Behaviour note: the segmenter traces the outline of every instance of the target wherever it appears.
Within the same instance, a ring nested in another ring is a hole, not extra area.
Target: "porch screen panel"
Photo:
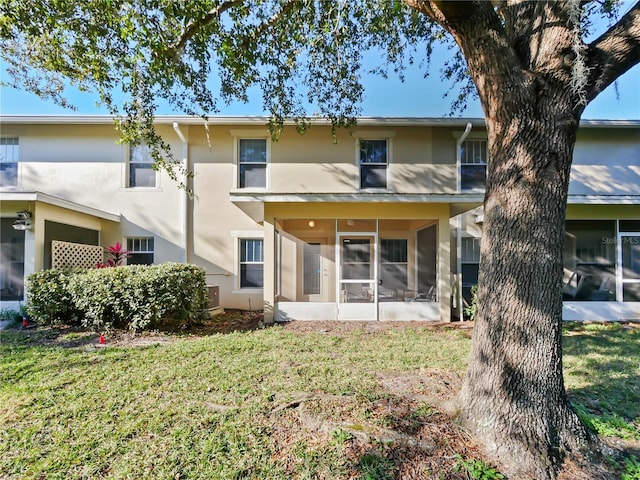
[[[370,239],[355,239],[344,239],[342,243],[342,263],[343,273],[342,278],[346,280],[363,279],[370,279],[371,275],[370,243]]]
[[[437,282],[437,229],[435,225],[418,231],[417,238],[418,261],[417,268],[418,293],[427,295],[435,300]]]
[[[382,239],[380,245],[381,245],[380,258],[380,284],[383,289],[398,290],[407,290],[408,286],[408,271],[407,262],[408,258],[407,247],[407,239]]]
[[[7,301],[23,300],[24,262],[24,255],[25,235],[23,231],[16,231],[11,227],[16,218],[1,218],[0,224],[0,300]]]
[[[623,292],[623,301],[632,302],[640,302],[640,235],[629,235],[622,237],[622,258]]]
[[[567,220],[566,225],[566,230],[563,265],[565,269],[565,282],[563,286],[563,297],[565,301],[611,301],[616,299],[616,233],[615,220]]]
[[[305,243],[304,248],[303,271],[304,269],[303,290],[304,295],[317,295],[321,293],[321,260],[320,243]]]

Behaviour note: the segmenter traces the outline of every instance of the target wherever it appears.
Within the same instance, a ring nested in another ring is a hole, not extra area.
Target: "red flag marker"
[[[99,340],[99,344],[106,344],[106,340],[104,336],[101,334],[100,333]]]

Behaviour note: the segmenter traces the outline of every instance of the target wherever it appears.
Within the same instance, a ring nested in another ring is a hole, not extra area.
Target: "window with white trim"
[[[487,143],[487,139],[473,139],[466,140],[461,144],[460,161],[460,186],[461,190],[484,190],[486,183],[486,174],[488,154]]]
[[[242,138],[238,140],[238,182],[237,184],[239,188],[266,188],[267,180],[267,138]]]
[[[154,162],[148,145],[143,144],[137,145],[130,145],[129,150],[128,173],[128,179],[127,186],[131,188],[155,188],[157,185],[157,173],[154,167]]]
[[[127,265],[149,265],[154,263],[154,237],[130,237],[126,239],[127,249],[129,255],[127,259]]]
[[[14,187],[18,185],[18,178],[19,142],[19,138],[6,138],[0,138],[0,187]]]
[[[264,282],[264,262],[263,239],[251,238],[240,238],[239,243],[240,252],[239,259],[239,269],[240,273],[239,278],[239,284],[240,288],[263,288]]]
[[[377,188],[387,188],[388,150],[388,141],[385,139],[359,139],[359,155],[360,189]]]

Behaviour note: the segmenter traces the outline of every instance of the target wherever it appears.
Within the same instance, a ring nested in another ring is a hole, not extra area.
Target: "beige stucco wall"
[[[294,127],[287,126],[277,141],[269,139],[270,161],[268,168],[267,191],[285,193],[351,193],[359,191],[359,170],[357,164],[357,138],[389,138],[388,190],[397,193],[454,193],[456,183],[455,140],[451,129],[424,127],[401,127],[395,128],[373,127],[338,130],[335,142],[329,126],[314,125],[303,136],[297,133]],[[204,128],[190,125],[190,153],[195,162],[219,163],[234,163],[234,143],[237,138],[267,137],[267,129],[253,126],[241,127],[231,125],[210,127],[211,148],[207,145]],[[235,182],[234,177],[237,173],[233,166],[226,178],[232,188]]]
[[[98,125],[34,125],[28,124],[10,125],[2,124],[2,136],[19,136],[19,186],[11,191],[39,192],[78,204],[121,216],[123,220],[118,227],[108,226],[102,240],[104,244],[124,241],[126,236],[156,236],[156,261],[181,261],[183,213],[181,198],[183,194],[165,172],[158,173],[158,188],[148,189],[126,188],[126,177],[128,146],[118,143],[119,136],[113,124],[106,123]],[[176,158],[181,159],[182,147],[178,137],[170,126],[161,126],[159,130],[171,145]]]
[[[193,199],[186,203],[184,192],[162,171],[157,189],[125,189],[127,146],[118,144],[118,133],[112,123],[97,125],[65,125],[2,124],[2,137],[20,137],[19,191],[37,191],[121,216],[120,224],[48,206],[37,207],[35,221],[50,215],[52,220],[100,230],[103,246],[131,236],[153,236],[155,240],[155,262],[184,260],[185,211],[188,219],[188,260],[206,269],[208,283],[220,286],[221,299],[227,308],[254,308],[261,308],[265,300],[273,301],[273,282],[261,292],[238,291],[236,240],[242,236],[265,237],[265,251],[272,255],[273,222],[280,218],[429,218],[438,221],[440,249],[438,279],[443,312],[448,310],[451,265],[455,264],[455,247],[449,235],[456,222],[450,223],[448,204],[428,204],[344,203],[340,204],[266,203],[265,208],[265,225],[258,224],[230,200],[229,193],[235,186],[237,173],[234,156],[236,138],[257,134],[267,137],[267,129],[261,125],[210,125],[208,138],[203,124],[180,125],[188,143],[187,154],[193,174]],[[338,131],[336,144],[328,126],[315,125],[302,137],[287,125],[278,142],[270,142],[269,193],[358,193],[357,138],[390,138],[389,190],[396,193],[455,193],[457,180],[456,143],[464,128],[413,126],[368,126]],[[637,195],[640,183],[640,143],[637,129],[588,128],[581,130],[576,147],[571,187],[571,194],[612,194]],[[638,218],[638,206],[569,205],[568,218]],[[183,157],[183,145],[171,125],[160,125],[159,129],[169,143],[177,160]],[[9,207],[0,204],[1,216],[15,216],[16,211],[28,207],[14,203]],[[474,236],[480,233],[474,217],[468,214],[462,222]],[[42,265],[42,244],[36,244],[40,256],[35,265]],[[265,271],[265,278],[273,278],[273,271]],[[481,134],[481,128],[473,128],[472,135]]]
[[[636,129],[618,129],[586,128],[579,131],[574,154],[569,193],[576,195],[637,195],[640,190],[640,132]]]

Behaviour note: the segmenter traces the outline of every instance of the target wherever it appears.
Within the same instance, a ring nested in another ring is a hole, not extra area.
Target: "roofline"
[[[358,126],[414,126],[437,127],[464,127],[469,123],[477,127],[484,127],[486,119],[475,117],[396,117],[365,116],[356,118]],[[23,115],[0,115],[0,124],[106,124],[114,122],[116,117],[109,115],[36,115],[27,114]],[[269,120],[268,116],[214,116],[207,118],[208,125],[266,125]],[[580,128],[640,128],[640,119],[585,119],[580,122]],[[159,115],[154,118],[156,123],[161,125],[177,123],[185,125],[202,125],[206,120],[200,117],[181,115]],[[317,125],[329,125],[330,121],[323,117],[310,117],[310,123]],[[285,125],[291,125],[296,124],[293,120],[286,120]]]
[[[41,192],[37,191],[0,191],[0,201],[5,202],[11,201],[30,202],[40,202],[100,218],[114,222],[121,222],[121,215],[108,212],[88,206],[84,205]]]

